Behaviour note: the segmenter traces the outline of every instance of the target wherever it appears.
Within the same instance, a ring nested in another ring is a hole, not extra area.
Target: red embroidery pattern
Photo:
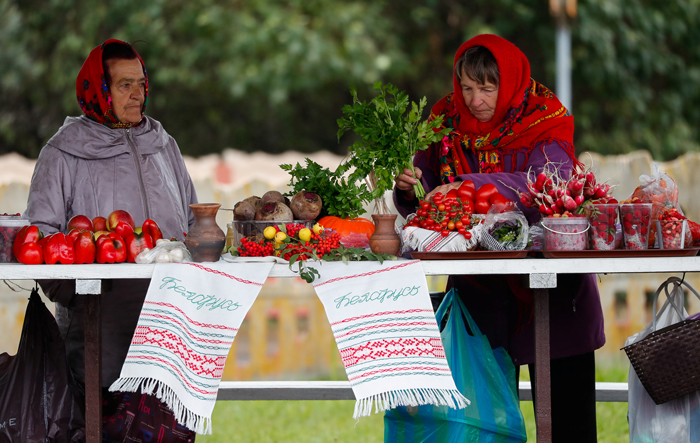
[[[369,276],[376,274],[385,272],[401,268],[410,265],[415,264],[421,262],[418,260],[414,260],[416,261],[411,261],[406,263],[383,269],[366,273],[341,277],[333,279],[314,285],[314,287],[322,286],[326,284],[348,279]]]
[[[141,326],[136,329],[132,341],[132,345],[153,345],[165,349],[178,356],[185,365],[192,371],[198,375],[207,377],[206,376],[218,379],[222,376],[227,356],[221,356],[209,357],[204,354],[195,351],[191,349],[176,335],[168,331],[149,327],[143,327]]]
[[[401,371],[424,371],[443,372],[451,375],[450,369],[448,368],[433,367],[427,366],[417,366],[413,367],[404,367],[390,368],[379,370],[366,372],[361,374],[357,376],[351,377],[348,380],[352,382],[360,379],[369,377],[378,374],[382,374]]]
[[[194,263],[184,262],[184,264],[196,267],[202,270],[229,278],[244,284],[250,284],[258,286],[263,286],[263,283],[260,283],[242,279],[225,273],[220,271],[205,267],[201,265]]]
[[[207,339],[201,338],[195,335],[190,332],[186,325],[183,324],[173,317],[165,315],[142,312],[141,317],[151,317],[160,319],[165,320],[170,323],[178,324],[182,328],[184,332],[194,340],[206,343],[213,344],[222,344],[226,345],[233,342],[231,340],[227,340]],[[147,326],[138,326],[137,328],[143,328]]]
[[[436,322],[403,322],[391,323],[379,324],[357,329],[352,330],[340,335],[335,336],[336,340],[343,337],[359,333],[365,331],[375,329],[395,327],[421,326],[434,326]]]
[[[144,304],[152,304],[171,308],[177,311],[185,317],[187,321],[197,326],[215,329],[220,329],[227,330],[236,331],[239,329],[225,326],[226,325],[221,325],[202,323],[193,320],[183,311],[178,307],[168,303],[156,302],[148,301],[144,301]]]
[[[219,389],[212,391],[203,390],[193,385],[187,381],[187,377],[175,366],[170,362],[161,358],[148,356],[136,356],[128,355],[127,360],[131,359],[148,360],[153,360],[161,363],[164,365],[169,367],[178,373],[181,377],[181,381],[184,381],[186,385],[193,390],[201,394],[208,395],[217,395]]]
[[[445,353],[440,338],[403,338],[399,339],[395,339],[371,341],[361,345],[340,350],[341,357],[346,368],[362,362],[388,358],[405,357],[418,357],[429,356],[441,358],[445,358]]]
[[[393,315],[410,314],[415,313],[428,312],[433,313],[432,309],[411,309],[413,310],[395,311],[388,311],[376,313],[354,317],[349,318],[336,322],[330,324],[333,326],[344,323],[369,318],[380,316]]]

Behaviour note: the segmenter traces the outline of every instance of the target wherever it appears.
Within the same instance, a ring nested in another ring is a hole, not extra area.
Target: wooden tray
[[[540,251],[541,255],[546,258],[595,258],[640,257],[671,257],[696,256],[700,248],[686,248],[684,249],[660,249],[630,250],[620,249],[605,251],[596,250],[560,251]]]
[[[520,250],[516,251],[468,251],[446,252],[424,252],[412,251],[407,253],[414,259],[427,260],[454,260],[477,259],[496,259],[519,258],[523,258],[527,256],[530,251],[526,250]]]

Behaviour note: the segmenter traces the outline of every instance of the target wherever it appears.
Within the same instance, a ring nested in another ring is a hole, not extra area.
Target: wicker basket
[[[656,331],[656,316],[655,314],[653,332],[643,339],[623,348],[627,355],[640,381],[656,404],[661,404],[695,391],[700,390],[700,320],[684,320]],[[674,291],[681,291],[681,285],[685,285],[700,299],[700,295],[690,286],[676,277],[672,277],[662,284],[656,294],[652,313],[656,313],[658,296],[662,287],[666,292],[667,298],[671,301],[668,291],[668,286],[673,285],[672,296]],[[680,313],[679,307],[671,302],[674,308]]]

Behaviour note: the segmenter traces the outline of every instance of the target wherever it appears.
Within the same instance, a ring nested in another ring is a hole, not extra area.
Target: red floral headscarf
[[[445,143],[434,145],[428,155],[439,157],[441,180],[445,183],[453,181],[455,176],[473,172],[503,172],[503,154],[524,153],[528,158],[537,143],[555,141],[574,159],[573,134],[573,117],[550,90],[530,78],[530,65],[525,55],[512,43],[495,35],[484,34],[475,37],[462,44],[455,56],[455,64],[468,48],[479,46],[486,47],[493,55],[499,67],[499,85],[497,102],[493,119],[488,122],[480,122],[473,116],[464,102],[459,79],[453,71],[453,83],[454,91],[439,101],[432,109],[432,116],[443,115],[443,125],[453,129]],[[471,171],[464,153],[471,150],[477,155],[479,162],[479,171]],[[517,162],[512,161],[513,169]]]
[[[77,99],[85,115],[93,120],[111,128],[126,128],[134,125],[126,123],[121,123],[117,117],[112,106],[112,100],[103,69],[102,56],[105,45],[112,43],[117,43],[130,46],[128,43],[114,39],[110,39],[92,50],[82,66],[77,78],[76,85]],[[139,54],[134,50],[143,68],[143,72],[146,79],[144,98],[144,102],[141,112],[142,117],[145,111],[148,95],[148,77],[145,65]]]

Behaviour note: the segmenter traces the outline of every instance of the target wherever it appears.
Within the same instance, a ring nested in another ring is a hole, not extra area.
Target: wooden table
[[[573,258],[541,259],[537,258],[469,260],[424,260],[422,264],[426,275],[491,274],[519,274],[527,277],[527,285],[534,291],[535,341],[535,376],[538,381],[534,395],[536,399],[537,441],[541,443],[551,442],[551,393],[549,355],[549,289],[557,286],[557,274],[573,273],[613,274],[618,273],[661,273],[700,272],[700,257],[661,257],[631,258]],[[101,442],[101,353],[100,302],[101,284],[103,280],[120,279],[151,278],[155,265],[124,264],[62,265],[50,265],[28,266],[17,264],[0,264],[0,279],[14,280],[55,279],[76,279],[76,293],[89,296],[85,316],[86,422],[87,442]],[[297,277],[286,265],[274,265],[269,277]]]

